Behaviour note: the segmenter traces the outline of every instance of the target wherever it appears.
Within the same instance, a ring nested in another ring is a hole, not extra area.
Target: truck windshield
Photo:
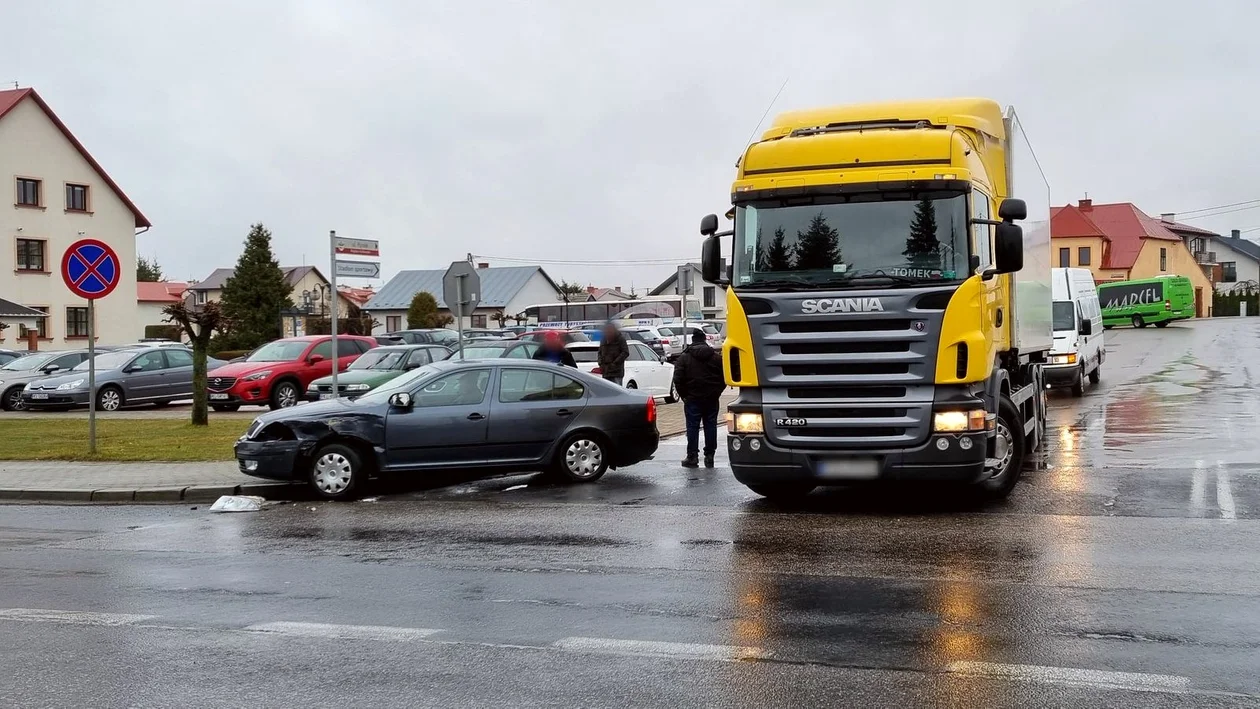
[[[868,287],[874,276],[899,281],[943,282],[965,278],[968,274],[968,228],[966,195],[956,191],[923,191],[895,193],[876,192],[814,198],[802,203],[800,198],[747,203],[736,208],[734,279],[736,288],[781,285],[784,280],[803,287],[843,287],[852,279],[855,287]]]
[[[1052,308],[1053,331],[1072,331],[1076,329],[1075,314],[1075,307],[1073,302],[1069,301],[1054,301]]]

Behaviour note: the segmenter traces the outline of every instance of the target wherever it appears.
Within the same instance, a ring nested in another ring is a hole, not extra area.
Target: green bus
[[[1170,321],[1195,317],[1195,307],[1192,283],[1188,277],[1172,275],[1153,278],[1101,284],[1097,289],[1102,312],[1104,328],[1128,324],[1139,329],[1153,323],[1156,327],[1166,327]]]

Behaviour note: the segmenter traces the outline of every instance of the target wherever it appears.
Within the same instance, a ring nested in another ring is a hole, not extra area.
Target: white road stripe
[[[965,661],[960,661],[948,664],[945,671],[953,673],[1047,684],[1082,686],[1149,692],[1180,693],[1190,691],[1190,678],[1170,675],[1106,671],[1058,667]]]
[[[1207,474],[1206,466],[1203,460],[1198,460],[1195,464],[1195,470],[1192,481],[1191,499],[1191,503],[1190,507],[1192,512],[1199,513],[1205,509],[1206,503],[1206,494],[1205,490]]]
[[[1217,505],[1223,519],[1236,519],[1236,507],[1229,473],[1225,468],[1223,462],[1218,460],[1216,470]]]
[[[152,619],[158,616],[148,615],[39,609],[11,608],[9,609],[0,609],[0,620],[8,620],[38,622],[51,622],[82,625],[119,626],[137,623]]]
[[[553,643],[552,647],[568,651],[607,654],[665,657],[688,659],[731,661],[750,659],[763,659],[772,656],[768,651],[755,647],[704,644],[580,637],[568,637]]]
[[[439,629],[409,628],[405,627],[349,625],[294,622],[272,622],[248,626],[244,629],[250,632],[269,633],[309,637],[345,639],[380,640],[402,642],[421,640],[443,631]]]

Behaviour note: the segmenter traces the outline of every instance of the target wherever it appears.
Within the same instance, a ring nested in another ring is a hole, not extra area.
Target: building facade
[[[508,318],[505,324],[513,324],[512,316],[523,314],[528,306],[560,302],[560,288],[540,266],[530,266],[494,268],[483,262],[477,266],[481,289],[479,307],[462,321],[464,327],[493,328],[498,326],[501,318]],[[401,271],[386,283],[363,308],[375,319],[373,334],[379,335],[408,328],[406,315],[412,300],[418,292],[431,293],[437,302],[440,314],[451,316],[443,298],[442,280],[446,269]]]
[[[685,265],[690,272],[690,286],[687,293],[689,301],[694,300],[699,302],[701,315],[705,319],[726,320],[726,295],[724,287],[703,281],[702,276],[701,265],[697,263],[689,263]],[[676,271],[648,293],[652,296],[667,296],[676,294],[676,287],[678,276]]]
[[[151,224],[32,88],[0,91],[0,179],[6,182],[13,198],[11,205],[0,203],[0,297],[45,313],[37,330],[42,348],[57,349],[86,345],[88,329],[87,302],[67,289],[60,273],[62,255],[73,242],[86,237],[103,241],[116,252],[121,262],[118,285],[110,295],[96,302],[95,336],[98,344],[118,344],[135,341],[143,336],[144,323],[137,297],[136,272],[136,234]],[[25,326],[0,330],[0,347],[26,347]]]

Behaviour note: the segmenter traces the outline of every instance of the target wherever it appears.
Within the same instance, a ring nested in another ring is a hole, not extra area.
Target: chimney
[[[1160,218],[1161,222],[1168,223],[1175,223],[1175,213],[1161,213]]]
[[[1235,239],[1239,239],[1241,235],[1241,231],[1238,229],[1232,229],[1230,234],[1230,238]]]
[[[477,269],[488,269],[491,265],[487,262],[479,262],[477,265]]]
[[[1085,211],[1089,211],[1092,207],[1092,199],[1087,198],[1079,200],[1078,205],[1080,210]]]
[[[621,293],[622,291],[622,287],[620,286],[615,286],[614,288],[616,293]],[[1235,235],[1237,234],[1237,230],[1235,230]]]

